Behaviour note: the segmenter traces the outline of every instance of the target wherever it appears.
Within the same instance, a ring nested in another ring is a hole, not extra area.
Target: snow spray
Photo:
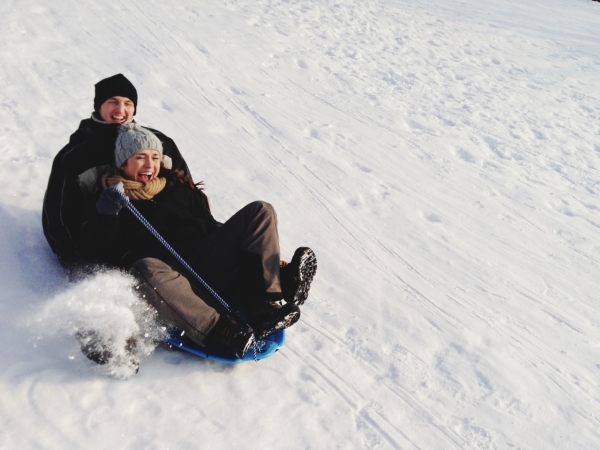
[[[134,353],[137,360],[149,356],[160,342],[166,340],[166,328],[157,322],[156,310],[134,294],[135,278],[116,270],[105,270],[83,280],[51,299],[38,318],[49,334],[66,334],[75,337],[79,334],[93,332],[112,356],[106,364],[99,366],[99,370],[104,371],[109,375],[119,378],[127,378],[137,372],[137,365],[127,364],[131,357],[131,342],[135,340]]]

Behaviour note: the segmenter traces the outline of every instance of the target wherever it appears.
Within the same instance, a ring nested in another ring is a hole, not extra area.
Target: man
[[[44,233],[51,248],[65,268],[74,268],[82,260],[77,250],[77,245],[84,207],[83,203],[82,188],[93,189],[94,182],[114,160],[114,151],[118,128],[120,124],[132,122],[137,111],[138,98],[136,89],[128,79],[120,73],[98,82],[95,86],[94,111],[90,118],[82,120],[77,131],[71,135],[69,143],[58,153],[54,160],[43,204],[42,220]],[[172,160],[172,168],[183,170],[185,174],[189,174],[189,169],[173,140],[159,131],[150,129],[162,143],[164,154]]]
[[[70,141],[55,157],[43,205],[43,229],[49,244],[63,266],[76,276],[87,271],[83,240],[84,218],[93,199],[97,213],[109,216],[118,214],[124,200],[120,195],[108,200],[100,201],[111,189],[102,190],[100,178],[112,164],[119,164],[115,158],[117,146],[120,154],[127,153],[125,160],[137,152],[150,149],[159,152],[166,168],[182,169],[189,176],[189,170],[174,142],[161,132],[132,125],[125,127],[120,125],[133,121],[137,106],[137,90],[121,73],[98,82],[95,86],[94,111],[91,117],[82,121],[78,130],[71,136]],[[255,329],[224,314],[219,315],[214,307],[216,302],[206,288],[190,283],[186,277],[180,275],[178,266],[150,257],[141,258],[130,267],[130,271],[139,282],[136,288],[149,304],[155,306],[161,320],[183,331],[197,343],[221,354],[242,357],[252,341],[255,330],[259,336],[293,325],[301,315],[297,305],[304,303],[316,266],[316,258],[311,261],[305,257],[310,249],[301,249],[281,275],[289,287],[289,306],[263,301],[253,314]],[[79,330],[76,335],[84,354],[90,359],[101,364],[113,363],[121,350],[112,348],[111,340],[94,330]],[[132,336],[125,344],[126,363],[137,372],[136,336]],[[273,229],[271,234],[277,238],[275,213],[261,222],[263,229]],[[130,132],[122,130],[131,127]]]

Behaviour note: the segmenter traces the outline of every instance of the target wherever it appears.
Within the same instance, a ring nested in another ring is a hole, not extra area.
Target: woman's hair
[[[191,176],[185,174],[182,170],[178,169],[167,169],[161,165],[161,168],[158,174],[158,177],[163,177],[169,182],[178,183],[190,188],[190,189],[199,191],[204,201],[208,211],[210,211],[210,207],[207,195],[203,191],[204,182],[193,183]]]
[[[203,190],[203,182],[196,183],[195,184],[190,176],[185,174],[182,170],[178,169],[166,169],[162,164],[160,170],[157,176],[160,177],[164,177],[168,181],[177,183],[182,184],[192,189]]]

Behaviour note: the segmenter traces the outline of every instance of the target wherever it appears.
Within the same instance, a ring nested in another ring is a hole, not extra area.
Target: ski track
[[[412,441],[402,431],[402,427],[393,423],[386,417],[385,410],[381,405],[369,401],[363,397],[357,389],[351,386],[329,367],[327,363],[313,353],[309,353],[301,349],[297,355],[292,355],[303,360],[310,360],[314,362],[309,365],[309,370],[316,372],[318,376],[326,381],[330,389],[335,392],[354,410],[357,417],[363,419],[379,434],[394,448],[407,448],[404,446],[409,444],[411,448],[427,448]],[[427,420],[428,425],[440,432],[448,443],[454,444],[454,448],[462,448],[463,443],[451,432],[439,423],[439,418],[432,419],[432,413],[424,407],[412,396],[400,387],[392,387],[382,378],[380,381],[384,386],[388,390],[415,414],[419,414]],[[327,340],[335,341],[336,339],[327,335],[321,330],[310,326],[312,333],[324,335]],[[342,391],[341,386],[345,387]]]

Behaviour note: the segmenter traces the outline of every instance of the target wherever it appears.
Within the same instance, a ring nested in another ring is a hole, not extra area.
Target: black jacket
[[[114,163],[114,151],[118,125],[99,122],[90,118],[81,121],[78,130],[71,135],[69,143],[58,153],[54,160],[43,204],[42,221],[44,233],[50,246],[63,265],[69,265],[81,258],[76,246],[83,223],[83,214],[88,193],[81,189],[80,176],[88,170],[107,166]],[[190,171],[173,140],[159,131],[150,129],[159,138],[163,145],[163,153],[172,159],[174,169],[181,169],[188,175]]]
[[[219,225],[211,214],[205,197],[200,191],[178,183],[171,183],[151,200],[134,200],[130,202],[168,243],[186,260],[190,260],[206,237],[217,229]],[[100,215],[94,208],[87,211],[88,218],[85,222],[79,241],[79,248],[87,259],[126,268],[139,259],[146,257],[152,257],[167,261],[174,258],[162,245],[139,221],[128,209],[124,208],[116,215]]]

